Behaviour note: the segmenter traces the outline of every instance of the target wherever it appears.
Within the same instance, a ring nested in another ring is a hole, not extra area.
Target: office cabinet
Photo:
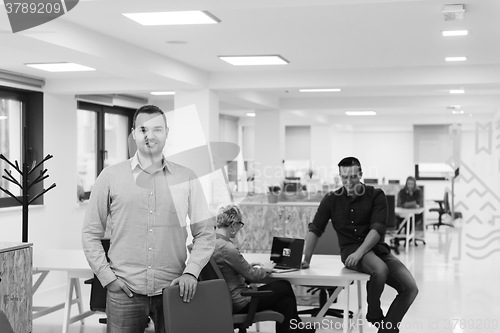
[[[0,311],[4,312],[15,333],[27,333],[32,331],[32,295],[31,291],[32,287],[32,244],[26,243],[0,243]]]

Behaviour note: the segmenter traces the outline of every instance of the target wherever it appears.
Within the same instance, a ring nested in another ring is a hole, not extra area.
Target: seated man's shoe
[[[316,329],[312,328],[300,328],[302,329],[297,329],[292,332],[296,333],[315,333],[316,331]]]
[[[371,317],[367,315],[366,318],[366,320],[370,323],[375,326],[380,327],[385,320],[385,317],[383,315],[377,318]]]

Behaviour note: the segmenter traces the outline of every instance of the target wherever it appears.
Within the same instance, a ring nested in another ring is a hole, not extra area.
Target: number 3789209
[[[5,7],[8,14],[14,13],[15,14],[58,14],[65,11],[62,6],[60,1],[55,1],[53,2],[38,2],[40,3],[32,2],[6,2]]]

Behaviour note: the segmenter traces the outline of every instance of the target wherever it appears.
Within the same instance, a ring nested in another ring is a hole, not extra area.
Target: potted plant
[[[278,198],[281,192],[281,187],[278,185],[268,186],[269,191],[268,198],[268,202],[271,203],[276,203],[278,202]]]

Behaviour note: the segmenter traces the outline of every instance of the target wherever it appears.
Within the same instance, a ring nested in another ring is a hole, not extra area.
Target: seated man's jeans
[[[151,317],[155,328],[155,333],[164,333],[164,320],[162,295],[152,296],[150,297],[133,293],[133,297],[128,297],[123,291],[119,292],[113,292],[107,291],[107,298],[106,310],[107,318],[107,333],[143,333],[148,324],[148,317]]]
[[[380,324],[379,332],[399,332],[399,326],[404,316],[418,294],[418,290],[414,278],[404,264],[391,253],[376,255],[372,250],[365,254],[360,262],[355,269],[362,272],[370,274],[370,279],[367,283],[367,301],[368,305],[367,318],[375,320],[383,317],[380,300],[385,284],[394,288],[398,293],[389,308],[385,316],[384,322]]]

